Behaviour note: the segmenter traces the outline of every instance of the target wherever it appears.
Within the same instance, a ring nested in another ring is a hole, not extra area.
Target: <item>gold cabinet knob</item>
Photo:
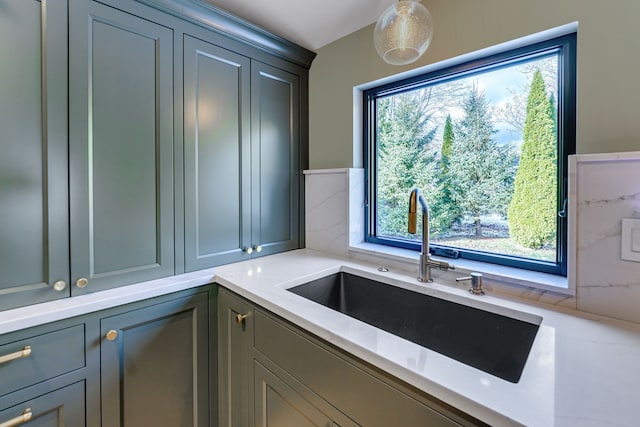
[[[111,330],[110,330],[106,333],[105,338],[109,341],[113,341],[117,339],[118,335],[118,331],[113,329]]]
[[[256,245],[255,244],[254,249],[257,253],[259,253],[263,250],[262,249],[261,245]]]
[[[82,277],[78,279],[77,278],[76,285],[79,288],[85,288],[88,284],[88,279]]]
[[[245,319],[249,316],[246,314],[237,314],[236,317],[236,322],[240,324],[244,324],[245,323]]]
[[[251,255],[253,252],[253,248],[251,247],[246,247],[245,249],[244,247],[244,252],[245,252],[249,255]]]
[[[66,287],[66,282],[63,280],[59,280],[55,282],[54,281],[53,288],[54,290],[59,292],[64,290]]]

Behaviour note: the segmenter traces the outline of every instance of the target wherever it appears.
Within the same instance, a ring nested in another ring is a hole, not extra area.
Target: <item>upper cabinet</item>
[[[246,57],[189,36],[185,36],[184,49],[184,160],[185,234],[185,269],[190,271],[243,259],[243,249],[251,246],[251,192],[250,158],[251,146],[250,99],[250,59]]]
[[[315,54],[221,12],[204,2],[185,0],[3,0],[0,9],[0,130],[0,272],[0,310],[131,284],[304,246],[301,232],[302,169],[307,163],[306,97],[308,68]]]
[[[299,223],[301,177],[300,158],[300,78],[297,74],[254,60],[186,35],[184,45],[184,61],[185,244],[185,269],[189,271],[301,247]]]
[[[0,9],[0,150],[0,277],[0,310],[12,307],[69,296],[68,202],[67,157],[67,0],[3,0]]]
[[[74,293],[90,292],[174,274],[173,214],[173,31],[169,28],[93,1],[72,2],[70,24],[70,133],[71,267]]]
[[[301,175],[299,158],[300,106],[299,77],[291,73],[253,60],[252,65],[252,104],[252,158],[251,162],[252,190],[252,246],[255,251],[266,255],[297,248],[299,247],[299,194]]]

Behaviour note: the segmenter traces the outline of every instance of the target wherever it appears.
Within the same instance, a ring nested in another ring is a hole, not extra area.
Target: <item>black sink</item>
[[[290,288],[289,291],[374,326],[505,380],[515,383],[519,381],[539,325],[427,295],[422,294],[348,273],[342,272]]]

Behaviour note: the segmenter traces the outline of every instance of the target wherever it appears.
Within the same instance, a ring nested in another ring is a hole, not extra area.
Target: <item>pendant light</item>
[[[431,15],[426,7],[417,0],[396,0],[398,1],[384,11],[377,22],[374,32],[374,45],[381,58],[386,62],[393,65],[405,65],[416,61],[426,50],[431,42],[433,34],[433,24]]]

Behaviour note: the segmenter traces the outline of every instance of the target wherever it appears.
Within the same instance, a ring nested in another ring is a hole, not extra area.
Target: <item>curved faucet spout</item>
[[[411,234],[416,234],[417,230],[417,212],[418,204],[420,205],[422,214],[422,253],[428,253],[429,243],[429,208],[427,203],[420,193],[419,189],[415,188],[410,192],[409,209],[408,232]]]
[[[416,234],[417,230],[417,218],[418,204],[420,205],[422,213],[422,248],[420,256],[419,275],[418,280],[422,282],[432,282],[431,271],[431,267],[437,267],[444,270],[454,269],[454,266],[444,261],[440,261],[432,260],[429,254],[429,208],[427,203],[420,193],[418,188],[411,190],[409,201],[408,224],[408,233],[412,234]]]

